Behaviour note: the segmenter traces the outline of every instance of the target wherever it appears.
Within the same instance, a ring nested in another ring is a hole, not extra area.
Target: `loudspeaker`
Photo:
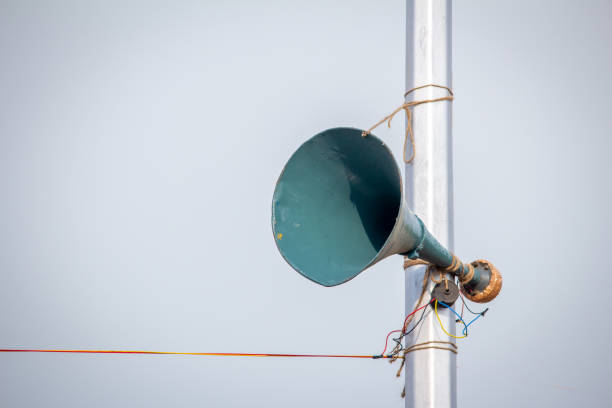
[[[307,278],[324,286],[335,286],[346,282],[384,258],[394,254],[403,254],[413,259],[420,258],[458,276],[465,294],[476,301],[488,301],[495,297],[501,288],[501,275],[489,262],[482,261],[477,265],[464,265],[429,233],[422,222],[407,206],[404,198],[401,174],[390,149],[379,139],[371,134],[362,138],[362,131],[354,128],[333,128],[320,133],[305,142],[290,158],[277,181],[272,204],[272,227],[276,244],[282,256],[295,270]]]

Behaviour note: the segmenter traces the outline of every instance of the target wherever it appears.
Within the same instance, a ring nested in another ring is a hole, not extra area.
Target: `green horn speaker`
[[[277,181],[272,203],[272,225],[275,242],[284,259],[298,272],[307,278],[323,286],[335,286],[346,282],[379,261],[393,254],[400,254],[429,261],[444,271],[458,275],[463,293],[474,301],[485,302],[493,299],[501,290],[501,274],[489,262],[480,260],[470,264],[461,263],[429,233],[419,218],[408,209],[404,199],[401,174],[390,150],[381,140],[372,135],[362,138],[362,131],[354,128],[332,128],[316,135],[304,143],[290,158]]]

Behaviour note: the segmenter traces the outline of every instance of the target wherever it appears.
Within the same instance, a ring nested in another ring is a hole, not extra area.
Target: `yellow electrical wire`
[[[449,336],[456,339],[461,339],[467,337],[467,334],[463,336],[456,336],[449,333],[448,332],[444,327],[439,316],[437,308],[438,302],[436,298],[435,302],[434,311],[435,309],[435,314],[440,325],[440,326],[444,332],[445,333]]]

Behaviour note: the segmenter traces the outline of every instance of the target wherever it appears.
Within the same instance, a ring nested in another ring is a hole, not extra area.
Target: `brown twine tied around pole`
[[[428,269],[427,273],[431,273],[431,270],[436,270],[439,274],[439,279],[435,280],[431,274],[433,283],[439,283],[447,279],[446,273],[456,274],[456,273],[464,268],[468,269],[467,274],[459,274],[459,278],[460,282],[465,282],[473,278],[474,270],[474,266],[471,264],[464,264],[452,253],[452,260],[450,265],[446,267],[442,267],[434,265],[429,262],[419,259],[410,259],[406,257],[404,259],[404,269],[417,265],[427,265]]]
[[[458,354],[457,348],[456,344],[448,341],[435,341],[435,340],[412,345],[403,351],[403,356],[397,358],[402,360],[399,369],[397,370],[396,377],[400,377],[403,368],[405,363],[405,359],[407,354],[414,351],[418,351],[428,349],[432,349],[447,350],[453,352],[454,354]],[[446,347],[435,345],[438,344],[447,344],[453,347]],[[392,361],[389,362],[392,363]]]
[[[411,266],[420,265],[426,265],[427,267],[425,274],[423,275],[422,288],[419,298],[416,303],[415,309],[416,308],[420,307],[427,292],[427,284],[430,279],[436,284],[445,280],[447,285],[447,276],[434,265],[426,261],[419,259],[410,259],[405,256],[404,265],[404,270]],[[398,343],[390,352],[391,356],[389,362],[392,363],[398,359],[404,359],[400,355],[401,346]],[[412,321],[416,315],[412,315],[407,318],[401,332],[406,332],[408,326]],[[440,277],[437,282],[434,278],[432,272],[434,269],[439,271]],[[456,264],[454,260],[452,265],[446,268],[440,268],[444,271]]]
[[[427,291],[427,283],[430,279],[434,282],[437,282],[433,277],[432,270],[436,269],[439,273],[439,282],[447,279],[446,273],[458,270],[462,264],[458,258],[453,254],[452,264],[447,267],[443,268],[421,259],[411,259],[404,256],[404,270],[412,266],[421,265],[426,265],[427,267],[423,277],[422,290],[415,307],[420,306]],[[443,341],[436,340],[414,344],[405,349],[401,357],[398,344],[391,352],[392,356],[389,360],[390,364],[399,359],[401,363],[396,373],[396,377],[400,377],[405,364],[406,356],[409,353],[429,349],[436,349],[448,351],[458,355],[458,348],[455,343],[448,341]],[[404,333],[408,325],[411,321],[414,315],[408,318],[403,328]],[[405,398],[406,392],[405,385],[401,394],[401,398]],[[437,344],[449,345],[452,347],[444,347]]]
[[[431,270],[433,267],[433,265],[426,261],[419,259],[410,259],[406,257],[404,259],[404,270],[411,266],[418,265],[427,265],[426,271],[423,277],[421,294],[420,295],[415,308],[420,307],[427,290],[427,283],[431,275]],[[409,324],[413,319],[415,315],[411,315],[408,319],[403,327],[403,331],[407,331],[406,330]]]
[[[404,270],[410,266],[415,265],[428,265],[427,269],[423,277],[422,286],[422,290],[418,300],[415,307],[416,308],[420,307],[423,300],[427,291],[427,284],[429,280],[431,275],[430,271],[433,266],[427,262],[419,259],[413,260],[405,257]],[[404,359],[400,356],[401,348],[401,344],[398,343],[390,352],[391,357],[389,361],[390,363],[394,363],[398,359]],[[413,320],[415,315],[413,314],[406,319],[405,323],[402,328],[402,333],[406,332],[408,326]],[[411,265],[407,265],[408,262]],[[403,367],[403,361],[402,364]]]
[[[428,84],[410,89],[404,94],[404,98],[414,91],[428,87],[435,87],[447,90],[449,95],[444,97],[406,102],[378,122],[373,126],[367,130],[362,132],[362,137],[366,137],[368,135],[377,127],[386,121],[389,128],[391,127],[391,121],[396,114],[402,110],[405,111],[407,121],[405,139],[403,149],[403,158],[404,162],[409,164],[413,162],[415,155],[415,142],[412,125],[412,108],[419,105],[428,103],[444,101],[454,101],[454,93],[450,88],[442,85],[432,84]],[[410,158],[406,159],[406,151],[408,139],[411,143],[411,154]]]
[[[415,351],[427,349],[431,348],[435,349],[448,350],[454,353],[454,354],[458,354],[458,347],[455,343],[448,341],[439,341],[433,340],[435,341],[430,341],[413,345],[405,349],[403,353],[405,358],[406,354]],[[446,344],[452,347],[445,347],[437,346],[434,344]]]
[[[429,349],[436,349],[450,351],[455,354],[458,354],[458,347],[453,343],[449,341],[435,341],[435,340],[412,345],[405,349],[402,357],[397,357],[402,360],[400,366],[396,373],[396,377],[400,378],[404,365],[405,365],[406,355],[411,352]],[[439,346],[435,344],[447,344],[453,347],[449,347]],[[401,398],[405,398],[405,386],[401,394]]]

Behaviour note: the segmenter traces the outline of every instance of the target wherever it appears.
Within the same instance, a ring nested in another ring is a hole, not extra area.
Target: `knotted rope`
[[[362,132],[362,137],[365,137],[371,133],[371,131],[386,121],[390,129],[391,125],[391,121],[396,114],[402,110],[405,111],[407,122],[406,127],[406,131],[403,149],[403,159],[405,163],[409,164],[413,162],[415,155],[416,148],[412,124],[412,108],[419,105],[428,103],[444,101],[454,101],[454,94],[450,88],[442,85],[432,84],[427,84],[408,90],[404,95],[405,98],[414,91],[428,87],[435,87],[447,90],[449,95],[444,97],[406,102],[394,110],[393,112],[382,119],[373,126],[367,130]],[[411,154],[410,158],[406,159],[406,150],[408,140],[410,140],[411,146]]]
[[[405,256],[404,261],[404,270],[411,266],[418,265],[427,265],[426,271],[423,277],[421,293],[417,302],[416,303],[415,309],[420,307],[427,291],[427,283],[431,277],[433,282],[437,282],[433,278],[431,272],[436,266],[426,261],[419,259],[411,259]],[[400,358],[401,344],[399,343],[390,351],[390,363],[393,363],[396,359]],[[411,315],[406,319],[402,329],[402,335],[405,334],[409,324],[411,323],[415,316],[416,315]]]
[[[407,257],[404,258],[404,270],[412,266],[421,265],[427,265],[428,269],[427,273],[434,269],[439,273],[439,280],[431,279],[435,283],[441,283],[442,279],[447,280],[446,273],[456,274],[465,267],[469,270],[465,275],[458,275],[460,282],[465,282],[471,280],[474,274],[474,265],[470,264],[464,264],[452,253],[452,260],[450,265],[446,267],[437,266],[421,259],[411,259]]]
[[[435,341],[435,340],[412,345],[403,351],[403,357],[398,357],[402,360],[399,368],[396,374],[396,377],[400,377],[403,368],[405,363],[406,355],[411,352],[416,351],[428,349],[434,349],[447,350],[453,352],[454,354],[458,354],[457,347],[454,343],[447,341]],[[446,347],[435,345],[437,344],[447,344],[452,347]]]
[[[444,280],[447,284],[447,277],[446,273],[451,273],[456,272],[460,268],[462,264],[454,254],[451,263],[448,267],[439,267],[431,263],[421,259],[412,259],[405,257],[403,266],[405,270],[412,266],[421,265],[426,265],[427,269],[423,277],[422,288],[421,293],[417,302],[416,307],[420,306],[427,291],[427,283],[430,279],[435,283],[440,283]],[[455,343],[448,341],[441,341],[435,340],[411,345],[404,350],[400,357],[400,345],[398,345],[391,351],[390,356],[389,363],[392,363],[400,358],[401,363],[396,373],[396,377],[400,377],[405,364],[406,356],[409,353],[429,349],[436,349],[448,351],[458,355],[457,347]],[[432,273],[433,269],[439,272],[439,279],[435,280]],[[413,316],[410,316],[403,328],[404,333]],[[405,386],[400,396],[405,399]],[[438,344],[450,345],[450,347],[441,346]]]

